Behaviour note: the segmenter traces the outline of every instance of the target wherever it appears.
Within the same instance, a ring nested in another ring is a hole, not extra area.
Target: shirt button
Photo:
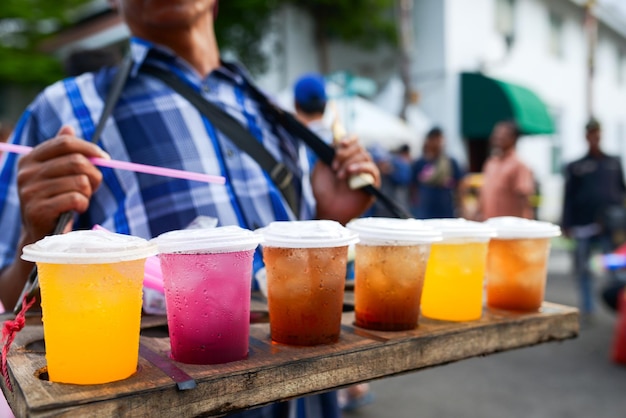
[[[210,92],[210,88],[207,84],[203,84],[202,86],[202,90],[204,93],[208,93]]]

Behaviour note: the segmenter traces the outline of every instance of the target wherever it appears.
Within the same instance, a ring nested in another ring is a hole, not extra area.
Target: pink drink
[[[161,265],[163,270],[172,358],[183,363],[198,364],[216,364],[245,359],[248,352],[249,323],[253,250],[237,252],[212,254],[160,254]]]
[[[191,364],[215,364],[246,359],[248,351],[250,304],[253,254],[260,241],[260,237],[252,232],[235,226],[175,231],[166,233],[156,238],[164,281],[164,288],[172,359]]]

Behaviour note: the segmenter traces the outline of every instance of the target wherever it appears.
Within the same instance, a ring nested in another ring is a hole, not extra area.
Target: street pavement
[[[553,342],[472,359],[391,378],[370,382],[375,399],[373,403],[355,411],[344,413],[344,418],[356,417],[361,418],[446,418],[450,417],[469,418],[576,418],[580,417],[609,418],[626,417],[626,366],[614,364],[610,358],[616,316],[603,306],[598,297],[599,312],[590,322],[582,325],[578,338],[561,342]],[[572,306],[577,306],[577,293],[571,274],[570,255],[561,249],[551,254],[546,300]],[[595,282],[598,290],[605,281],[600,276]]]

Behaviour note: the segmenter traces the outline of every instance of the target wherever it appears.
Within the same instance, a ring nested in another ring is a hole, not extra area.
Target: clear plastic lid
[[[142,259],[157,254],[157,246],[142,238],[99,230],[81,230],[58,235],[48,236],[37,242],[24,247],[21,258],[27,261],[55,264],[97,264],[112,263]]]
[[[263,236],[263,245],[269,247],[292,248],[322,248],[346,246],[358,242],[358,235],[335,221],[327,220],[306,220],[304,221],[279,221],[270,223],[267,227],[261,228],[255,232]]]
[[[516,217],[497,217],[491,218],[485,221],[486,224],[496,229],[496,238],[503,239],[546,238],[556,237],[561,235],[561,231],[559,226],[548,222],[532,220]]]
[[[348,223],[347,228],[351,229],[359,234],[359,239],[362,244],[391,245],[408,245],[441,241],[442,234],[422,221],[411,219],[383,218],[382,217],[372,217],[368,218],[359,218]]]
[[[233,225],[211,228],[187,229],[171,231],[160,235],[152,240],[158,247],[159,253],[196,253],[200,252],[211,253],[220,253],[246,251],[255,249],[261,241],[261,237],[249,230]]]
[[[452,218],[450,219],[429,219],[423,221],[425,224],[432,227],[436,230],[441,232],[443,241],[457,240],[470,241],[487,241],[496,235],[496,232],[494,228],[484,223],[471,221],[461,218]]]

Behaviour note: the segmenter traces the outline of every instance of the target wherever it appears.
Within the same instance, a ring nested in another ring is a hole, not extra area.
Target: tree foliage
[[[309,13],[313,19],[316,27],[316,38],[338,39],[343,41],[356,43],[365,47],[374,47],[381,43],[396,43],[396,31],[393,11],[395,0],[283,0],[288,3]]]
[[[58,79],[63,75],[61,64],[56,58],[40,51],[38,47],[41,41],[52,33],[68,25],[72,17],[71,12],[88,0],[1,0],[0,5],[0,64],[0,82],[27,84],[45,84]]]
[[[219,13],[215,23],[216,36],[221,49],[233,51],[241,61],[253,72],[261,72],[265,70],[267,62],[263,42],[263,36],[267,34],[272,27],[271,14],[276,11],[284,0],[222,0],[219,5]]]
[[[310,15],[314,23],[315,37],[322,61],[325,59],[325,46],[331,39],[354,43],[364,47],[372,47],[384,43],[396,45],[396,32],[393,11],[395,0],[229,0],[220,2],[220,10],[216,25],[217,34],[221,46],[232,49],[246,65],[253,70],[265,70],[266,58],[262,47],[263,35],[278,27],[282,22],[270,19],[273,12],[283,5],[290,5],[304,11]],[[320,65],[324,68],[324,61]]]

